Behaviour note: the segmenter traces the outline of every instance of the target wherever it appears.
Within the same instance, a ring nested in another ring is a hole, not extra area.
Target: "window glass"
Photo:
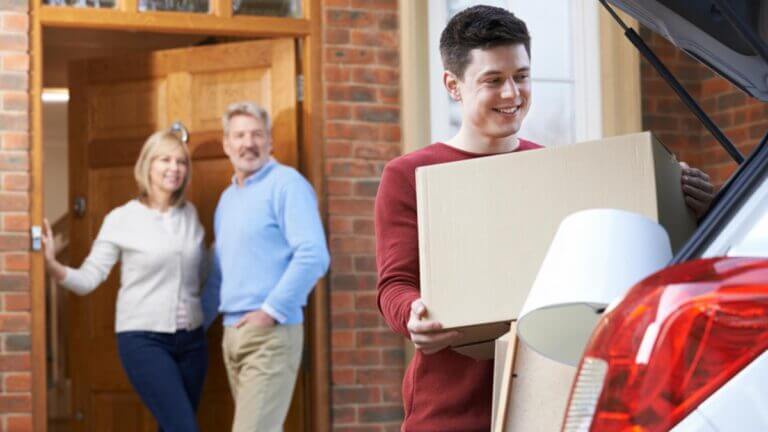
[[[250,15],[292,17],[302,17],[301,8],[301,0],[233,0],[233,14]]]
[[[576,141],[574,134],[574,126],[572,92],[573,84],[569,82],[545,81],[534,81],[532,92],[533,102],[527,117],[519,133],[520,137],[548,146],[554,146],[572,144]]]
[[[139,0],[139,11],[170,11],[207,13],[209,10],[209,4],[208,0]]]
[[[570,0],[539,0],[535,1],[523,0],[511,0],[509,9],[526,22],[532,38],[532,51],[531,60],[534,80],[558,80],[564,82],[573,82],[573,76],[571,56],[574,47],[572,41],[571,4]]]
[[[114,8],[116,4],[115,0],[43,0],[43,5],[60,6],[67,6],[83,8]]]

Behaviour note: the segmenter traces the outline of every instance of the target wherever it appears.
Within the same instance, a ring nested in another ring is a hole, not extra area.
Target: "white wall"
[[[44,215],[52,224],[65,214],[68,210],[68,158],[67,135],[67,104],[63,102],[44,102],[43,107],[43,143],[44,149],[43,172],[44,180],[43,184],[44,190]]]

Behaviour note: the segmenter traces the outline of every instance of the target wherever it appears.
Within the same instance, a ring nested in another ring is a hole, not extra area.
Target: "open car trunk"
[[[610,11],[613,6],[620,9],[729,81],[749,95],[761,101],[768,101],[768,0],[599,0]],[[768,177],[768,136],[767,134],[720,191],[709,212],[688,242],[673,259],[673,264],[702,256],[708,247],[726,228],[753,193]],[[658,64],[658,60],[632,29],[625,27],[625,33],[630,40],[661,74],[685,102],[690,96],[673,78],[664,76],[668,71]],[[733,156],[734,149],[727,149],[727,140],[714,123],[690,99],[686,104]]]

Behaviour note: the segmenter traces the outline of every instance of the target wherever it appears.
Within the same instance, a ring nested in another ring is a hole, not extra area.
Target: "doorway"
[[[252,41],[219,37],[97,30],[45,28],[43,32],[43,86],[52,97],[44,98],[45,216],[53,223],[61,258],[76,266],[82,262],[106,212],[135,195],[131,166],[144,139],[155,130],[168,127],[173,120],[182,120],[190,131],[190,146],[193,156],[193,181],[187,197],[196,205],[210,243],[212,214],[218,196],[230,181],[231,169],[221,150],[219,116],[228,102],[252,98],[269,109],[275,118],[274,129],[276,159],[299,168],[301,115],[296,98],[296,42],[290,39]],[[81,298],[47,282],[47,324],[48,431],[156,431],[152,418],[129,386],[117,359],[114,336],[114,309],[119,269],[114,269],[109,280],[90,295]],[[204,430],[226,430],[231,421],[233,408],[221,359],[221,326],[219,321],[209,333],[209,367],[199,418]],[[307,336],[304,357],[286,427],[289,431],[310,430],[313,343]],[[85,199],[85,212],[78,217],[69,209],[75,198]],[[312,322],[312,308],[307,309],[307,323]],[[266,63],[258,59],[281,57]]]

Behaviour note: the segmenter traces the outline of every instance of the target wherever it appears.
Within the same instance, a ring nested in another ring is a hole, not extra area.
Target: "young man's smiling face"
[[[491,142],[511,138],[517,134],[530,107],[531,99],[530,58],[523,44],[510,44],[486,49],[476,48],[470,51],[470,61],[461,79],[447,71],[445,75],[445,84],[452,98],[462,103],[462,128],[466,128],[470,136],[480,140]]]

